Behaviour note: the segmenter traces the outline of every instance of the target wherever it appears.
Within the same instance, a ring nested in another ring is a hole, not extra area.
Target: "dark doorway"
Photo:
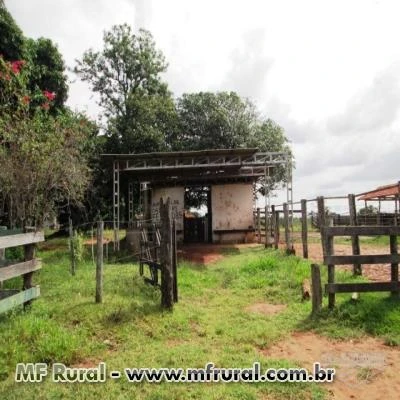
[[[197,243],[212,242],[212,234],[211,195],[211,190],[210,186],[190,186],[185,188],[184,209],[184,242],[189,243]]]

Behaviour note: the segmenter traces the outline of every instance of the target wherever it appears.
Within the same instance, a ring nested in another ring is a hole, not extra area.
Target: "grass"
[[[91,366],[101,361],[106,362],[109,370],[127,367],[202,367],[209,361],[220,367],[250,367],[255,360],[261,362],[262,368],[292,366],[294,362],[283,359],[268,359],[261,351],[297,330],[314,330],[321,334],[340,339],[348,339],[370,334],[380,336],[391,346],[400,343],[400,321],[399,302],[382,294],[363,294],[360,301],[353,304],[346,295],[338,296],[338,305],[332,313],[325,308],[317,319],[309,319],[310,302],[301,302],[301,284],[304,278],[309,277],[309,263],[296,257],[288,257],[277,251],[264,250],[262,246],[233,252],[226,251],[224,259],[207,267],[183,262],[179,264],[179,302],[172,313],[161,311],[159,290],[145,284],[139,275],[137,264],[106,264],[104,280],[104,304],[94,304],[95,273],[93,264],[88,260],[79,264],[75,278],[69,274],[68,250],[64,239],[54,239],[43,244],[40,253],[44,267],[34,278],[41,286],[42,295],[27,312],[19,309],[0,317],[0,399],[20,399],[24,398],[49,399],[67,398],[82,399],[94,398],[141,399],[323,399],[326,394],[325,389],[319,385],[291,384],[129,384],[122,379],[101,384],[55,384],[48,379],[40,384],[17,384],[13,380],[16,362],[62,362],[69,365]],[[244,308],[258,302],[264,302],[287,305],[286,310],[272,317],[248,312]],[[20,281],[16,279],[6,282],[9,287],[20,287]],[[338,281],[353,279],[342,273],[338,273]]]

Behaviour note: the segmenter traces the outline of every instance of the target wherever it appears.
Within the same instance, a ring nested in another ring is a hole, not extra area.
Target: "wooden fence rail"
[[[397,241],[397,236],[400,235],[400,226],[346,226],[334,227],[326,225],[324,200],[321,196],[318,200],[318,212],[321,223],[321,237],[323,252],[324,264],[328,266],[328,282],[325,288],[328,295],[328,304],[329,308],[333,308],[335,304],[335,293],[389,291],[394,295],[398,296],[400,292],[400,288],[398,278],[398,265],[400,258],[398,254]],[[361,273],[361,264],[384,264],[386,263],[391,264],[391,282],[383,282],[351,283],[335,283],[335,265],[353,264],[355,266],[354,271],[356,274]],[[377,236],[379,235],[386,235],[390,236],[390,254],[360,255],[358,236]],[[352,236],[352,243],[353,255],[334,255],[334,236]],[[354,198],[350,194],[349,198],[350,208],[351,210]],[[351,213],[354,221],[354,209]]]
[[[16,262],[7,262],[7,260],[2,260],[0,264],[0,282],[2,282],[19,276],[23,276],[23,282],[22,291],[11,289],[4,289],[0,290],[0,313],[6,312],[19,305],[23,304],[24,306],[29,305],[31,301],[40,295],[40,287],[32,284],[33,273],[41,268],[41,261],[35,258],[35,243],[44,241],[44,236],[43,232],[27,232],[9,235],[0,236],[0,248],[3,249],[20,246],[24,246],[24,261]]]

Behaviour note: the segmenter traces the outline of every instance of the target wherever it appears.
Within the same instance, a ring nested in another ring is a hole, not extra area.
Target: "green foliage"
[[[84,254],[85,250],[84,243],[84,237],[82,234],[75,231],[72,238],[69,242],[69,247],[71,251],[71,246],[72,248],[73,256],[76,262],[80,263],[83,259]]]
[[[366,207],[362,208],[358,211],[358,215],[362,216],[365,215],[377,215],[378,213],[378,208],[372,205],[367,205]]]
[[[172,148],[176,150],[197,150],[231,148],[256,148],[261,151],[286,152],[291,158],[291,151],[286,137],[283,128],[270,119],[266,119],[257,112],[255,106],[247,99],[242,99],[236,92],[198,92],[200,93],[185,94],[177,100],[177,111],[179,122],[179,129],[174,131],[170,139]],[[274,189],[279,183],[287,181],[287,166],[279,166],[273,169],[271,178],[266,182],[260,178],[260,192],[264,195],[264,183],[269,191]]]
[[[24,250],[23,246],[16,246],[18,247],[14,247],[5,249],[5,256],[6,260],[14,261],[23,260],[24,258]]]
[[[67,78],[65,74],[65,66],[64,61],[56,45],[50,39],[40,38],[36,40],[30,39],[27,40],[27,45],[30,63],[28,88],[31,93],[38,91],[42,92],[47,91],[55,94],[55,98],[51,105],[51,109],[53,110],[62,108],[67,98],[68,93]]]
[[[71,203],[77,202],[82,198],[89,180],[89,173],[85,151],[91,131],[84,117],[68,112],[54,117],[43,111],[38,110],[32,115],[23,111],[9,115],[5,114],[0,117],[0,136],[3,140],[3,144],[0,148],[0,185],[2,193],[9,206],[10,221],[12,226],[36,225],[42,226],[45,219],[54,215],[58,203],[66,200]]]
[[[12,61],[24,59],[25,55],[25,39],[23,34],[21,30],[18,26],[13,18],[4,5],[5,4],[0,3],[0,53],[4,59]]]
[[[107,117],[113,118],[127,116],[129,112],[129,99],[131,95],[139,91],[143,95],[166,94],[166,84],[161,82],[160,74],[166,70],[167,65],[161,52],[156,49],[151,33],[142,29],[137,34],[133,34],[129,24],[114,25],[110,31],[105,32],[103,38],[103,49],[100,53],[92,50],[86,51],[81,60],[77,60],[75,71],[82,79],[90,84],[94,92],[98,93],[100,97],[100,104],[104,109]]]

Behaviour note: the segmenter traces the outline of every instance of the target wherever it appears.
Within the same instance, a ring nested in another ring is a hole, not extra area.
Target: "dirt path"
[[[314,362],[320,362],[324,368],[332,367],[336,369],[335,379],[333,383],[324,383],[325,387],[329,392],[331,399],[367,399],[371,400],[386,399],[398,399],[400,395],[400,381],[397,368],[400,363],[400,349],[386,346],[376,339],[368,337],[358,341],[338,342],[310,333],[296,333],[289,338],[280,342],[268,349],[260,351],[269,358],[280,359],[287,359],[301,367],[311,370]]]
[[[178,249],[178,258],[186,260],[198,264],[206,265],[214,263],[224,258],[225,254],[234,254],[235,252],[239,253],[241,248],[252,247],[256,247],[261,246],[257,243],[239,244],[226,245],[214,244],[204,244],[203,243],[199,244],[185,245]]]

